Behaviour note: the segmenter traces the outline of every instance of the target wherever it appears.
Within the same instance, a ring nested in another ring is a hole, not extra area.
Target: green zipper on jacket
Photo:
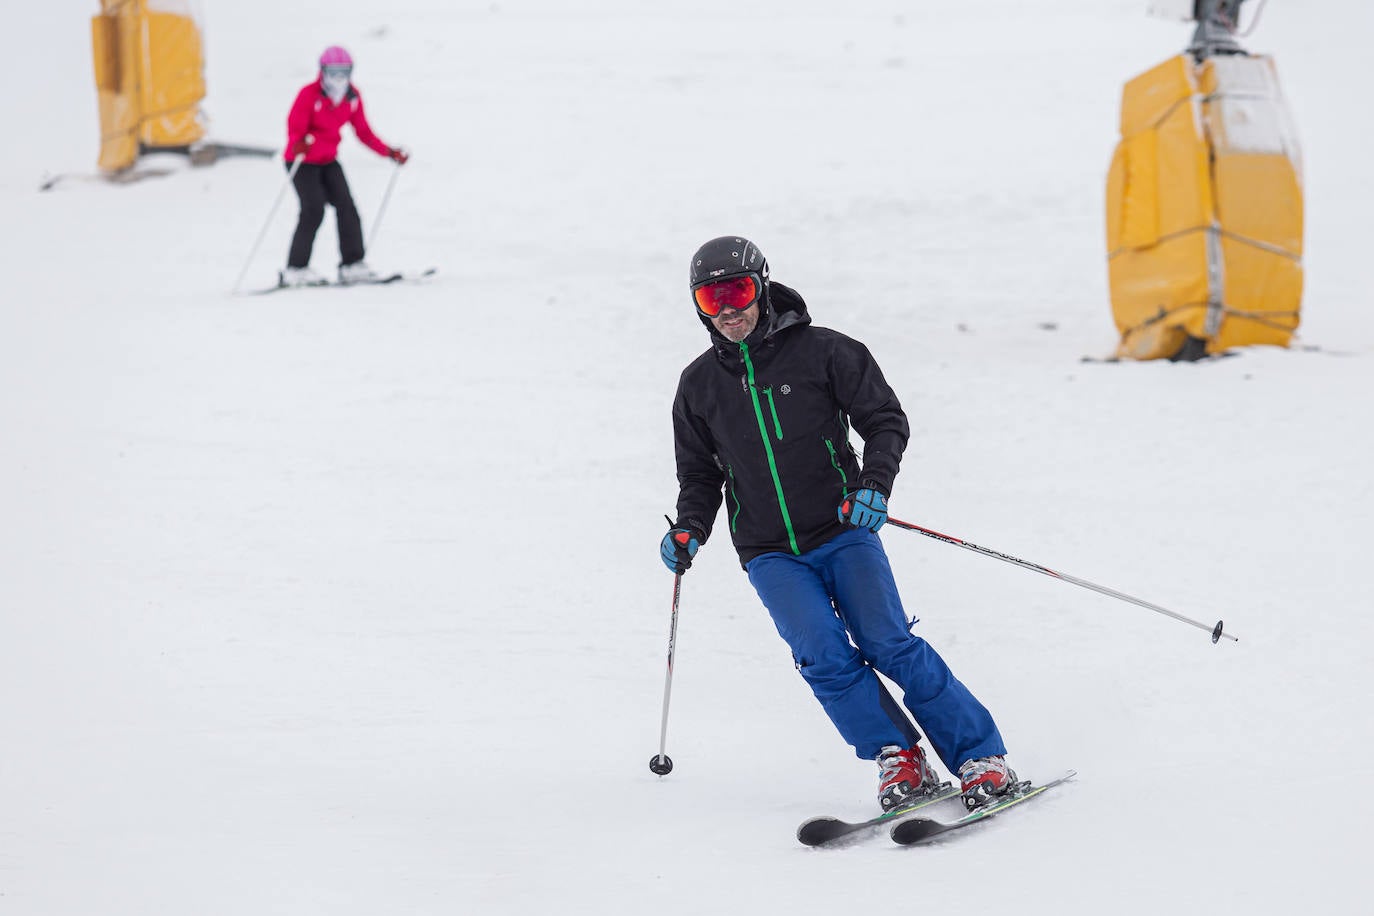
[[[747,383],[775,488],[783,520],[788,533],[789,542],[793,553],[799,555],[800,551],[787,507],[774,454],[772,449],[755,379],[755,375],[747,344],[741,341],[739,346],[747,374]]]
[[[830,455],[832,465],[838,473],[841,479],[842,487],[842,498],[847,498],[849,494],[847,483],[847,475],[840,463],[833,443],[830,438],[824,438],[823,440]]]
[[[731,514],[730,521],[731,532],[737,532],[737,524],[738,516],[742,509],[742,505],[735,491],[734,477],[732,468],[727,465],[726,470],[729,476],[729,480],[728,491],[735,504],[735,511]]]
[[[777,412],[772,387],[762,389],[762,393],[767,397],[773,422],[776,438],[780,441],[784,438]]]

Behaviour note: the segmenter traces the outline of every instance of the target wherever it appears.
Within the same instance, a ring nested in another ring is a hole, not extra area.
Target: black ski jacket
[[[805,302],[796,291],[771,281],[758,326],[743,342],[729,342],[704,318],[713,346],[683,370],[672,409],[679,491],[676,526],[695,530],[703,544],[710,536],[723,499],[732,541],[742,564],[763,553],[778,551],[800,554],[816,548],[846,529],[836,513],[845,495],[867,486],[889,496],[910,432],[899,401],[865,345],[841,333],[811,325]],[[850,424],[865,443],[862,467],[849,441]]]

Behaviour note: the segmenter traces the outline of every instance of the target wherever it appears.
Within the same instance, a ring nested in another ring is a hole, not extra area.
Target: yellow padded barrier
[[[1269,57],[1239,55],[1212,57],[1200,64],[1182,54],[1129,81],[1123,89],[1121,137],[1108,172],[1106,236],[1113,316],[1121,337],[1118,356],[1140,359],[1175,357],[1190,337],[1202,340],[1208,353],[1251,344],[1287,345],[1297,326],[1301,293],[1302,201],[1299,151]]]

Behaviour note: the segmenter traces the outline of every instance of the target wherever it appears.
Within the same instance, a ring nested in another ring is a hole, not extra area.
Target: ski
[[[244,295],[260,296],[288,290],[315,289],[320,289],[338,285],[325,280],[324,282],[290,286],[279,283],[273,286],[257,288],[244,291]]]
[[[890,833],[894,842],[906,846],[922,844],[948,833],[983,821],[1008,808],[1021,804],[1074,777],[1077,771],[1070,770],[1063,777],[1038,785],[1033,785],[1028,781],[1020,783],[1013,789],[1011,794],[996,801],[974,809],[955,821],[948,822],[921,817],[904,820],[894,825]]]
[[[396,283],[420,282],[431,277],[437,273],[437,268],[432,267],[422,271],[412,272],[395,272],[378,276],[373,279],[348,282],[331,281],[295,286],[289,286],[280,284],[246,291],[248,295],[263,295],[288,290],[334,288],[381,285],[388,285]]]
[[[406,272],[400,271],[385,275],[381,275],[374,279],[347,283],[333,282],[331,286],[386,285],[399,282],[417,282],[431,277],[437,273],[437,268],[432,267],[421,271]]]
[[[814,817],[804,822],[797,828],[797,839],[805,846],[819,846],[831,844],[847,838],[853,838],[866,831],[898,820],[907,815],[944,800],[958,797],[960,789],[945,781],[936,787],[932,792],[915,801],[862,822],[850,822],[829,816]]]
[[[39,186],[39,191],[49,191],[60,183],[76,181],[101,182],[112,184],[131,184],[148,178],[163,177],[173,174],[177,170],[165,168],[131,168],[107,173],[61,173],[54,175],[46,174]]]

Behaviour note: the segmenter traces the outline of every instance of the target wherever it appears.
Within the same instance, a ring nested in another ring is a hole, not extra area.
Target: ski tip
[[[1077,771],[1073,769],[1068,769],[1062,775],[1043,783],[1038,783],[1028,780],[1025,783],[1027,790],[1045,789],[1053,787],[1073,779],[1078,775]]]
[[[842,834],[843,830],[837,830],[839,823],[838,819],[830,816],[822,816],[809,819],[798,826],[796,833],[797,841],[807,847],[817,847],[829,841]]]
[[[271,286],[249,289],[242,289],[233,291],[232,295],[239,296],[259,296],[274,293],[287,288],[282,285],[275,285]]]

